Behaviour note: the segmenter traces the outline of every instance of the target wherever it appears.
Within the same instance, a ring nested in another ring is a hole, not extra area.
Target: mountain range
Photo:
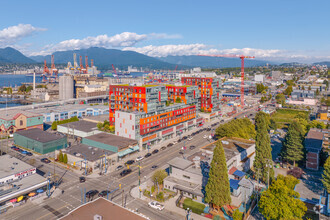
[[[210,57],[198,56],[194,55],[188,56],[170,56],[158,58],[152,57],[132,51],[125,51],[114,49],[108,49],[96,47],[93,47],[86,49],[63,51],[58,51],[53,53],[54,57],[54,62],[57,64],[66,64],[70,61],[73,65],[73,54],[77,53],[77,61],[79,64],[79,57],[82,56],[83,64],[85,64],[85,56],[88,56],[90,66],[90,60],[93,59],[96,66],[102,70],[111,69],[111,64],[120,69],[125,69],[129,66],[140,67],[152,69],[173,69],[178,66],[177,70],[195,67],[213,68],[240,67],[241,64],[240,59],[236,58]],[[16,63],[20,64],[31,63],[43,63],[45,59],[48,65],[51,61],[51,55],[43,56],[35,56],[27,57],[17,50],[10,47],[0,48],[0,63]],[[253,59],[245,59],[245,67],[263,66],[267,64],[278,64],[276,63]],[[330,66],[330,62],[325,61],[325,62],[314,63],[317,64],[326,65]]]

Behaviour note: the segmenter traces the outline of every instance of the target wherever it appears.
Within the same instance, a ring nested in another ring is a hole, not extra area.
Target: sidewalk
[[[178,193],[176,196],[164,202],[165,209],[169,211],[174,212],[182,216],[182,219],[185,219],[186,215],[186,211],[183,209],[176,206],[176,200],[178,199],[179,195]],[[137,186],[133,188],[132,189],[130,193],[130,194],[133,198],[140,199],[149,203],[149,202],[153,200],[149,198],[144,196],[143,193],[144,192],[141,192],[141,199],[139,193],[139,186]],[[193,213],[191,213],[191,218],[194,220],[209,220],[209,218],[204,217],[200,215]],[[145,182],[140,185],[142,191],[147,187],[147,182]]]

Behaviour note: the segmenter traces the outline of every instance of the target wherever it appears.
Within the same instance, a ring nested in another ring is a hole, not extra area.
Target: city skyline
[[[304,62],[329,61],[330,44],[327,40],[330,32],[327,28],[327,18],[326,10],[330,4],[326,1],[319,1],[318,5],[312,4],[308,1],[281,1],[271,2],[255,1],[251,2],[243,1],[228,2],[208,1],[208,5],[203,2],[173,1],[159,2],[155,4],[151,1],[137,2],[133,1],[117,2],[99,1],[93,4],[86,1],[58,1],[54,4],[37,0],[32,2],[18,1],[1,3],[5,9],[0,17],[3,22],[0,26],[0,47],[14,47],[26,55],[48,55],[52,52],[93,47],[101,47],[134,51],[154,57],[164,57],[170,55],[223,54],[240,54],[256,56],[256,59],[280,62]],[[15,8],[15,14],[11,11]]]

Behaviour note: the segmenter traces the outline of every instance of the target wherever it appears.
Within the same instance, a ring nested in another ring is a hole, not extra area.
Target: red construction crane
[[[58,70],[56,68],[54,62],[54,55],[51,55],[51,77],[54,73],[56,76],[57,77]]]
[[[94,65],[94,62],[92,58],[91,60],[91,67],[95,66]]]
[[[112,67],[115,74],[117,74],[116,70],[113,64],[112,63]]]
[[[88,63],[88,56],[85,56],[85,62],[86,70],[87,70],[89,66]]]
[[[198,56],[218,57],[238,58],[242,59],[241,60],[241,108],[245,107],[244,106],[244,59],[247,58],[253,59],[255,58],[254,56],[236,55],[232,54],[214,55],[208,55],[200,54]]]
[[[174,70],[175,71],[176,71],[178,66],[177,64]]]
[[[49,74],[49,70],[47,66],[46,60],[44,60],[44,64],[43,77],[42,81],[45,82],[46,82],[46,75]]]

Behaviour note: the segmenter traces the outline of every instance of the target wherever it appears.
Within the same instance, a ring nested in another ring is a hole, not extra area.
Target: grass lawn
[[[200,215],[200,214],[204,212],[205,205],[200,203],[196,202],[189,198],[187,198],[184,200],[183,207],[186,210],[188,208],[192,210],[192,212],[193,212]]]
[[[309,114],[309,112],[305,111],[290,109],[278,109],[271,117],[276,123],[278,128],[283,128],[288,127],[288,125],[296,118],[294,117],[300,113],[306,114],[307,118]]]

